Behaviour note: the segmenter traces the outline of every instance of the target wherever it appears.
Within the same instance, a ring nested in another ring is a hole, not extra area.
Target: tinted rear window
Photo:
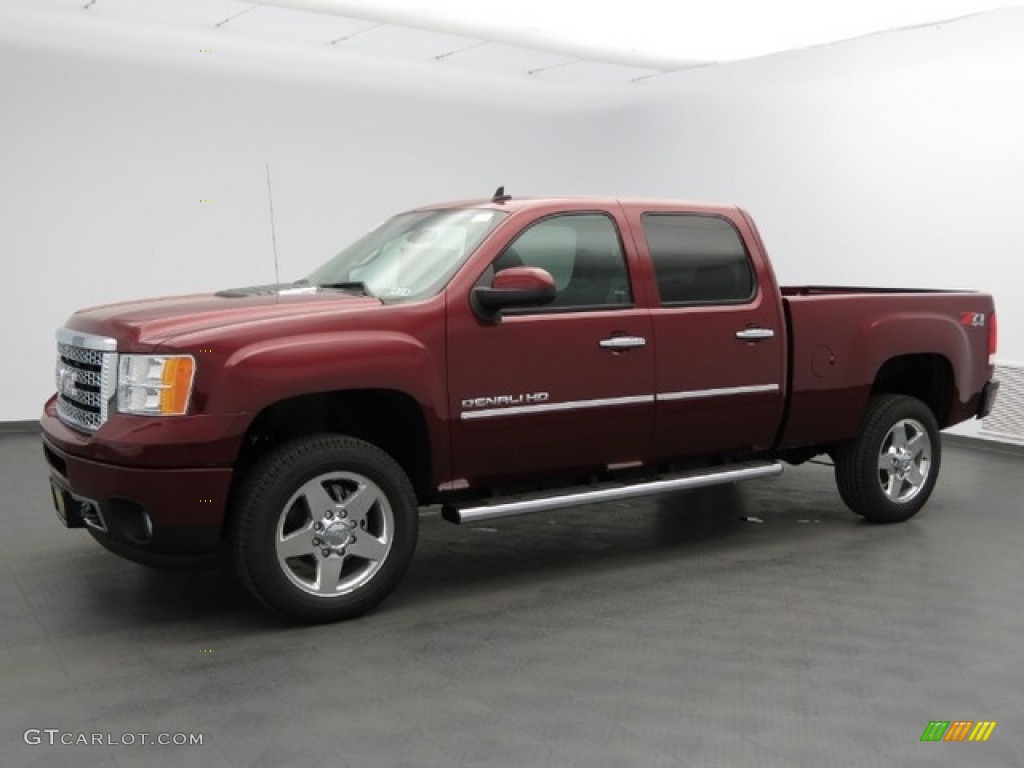
[[[749,258],[740,236],[730,221],[716,216],[687,214],[646,214],[642,217],[645,235],[655,271],[662,304],[738,303],[749,301],[755,293],[755,282]]]

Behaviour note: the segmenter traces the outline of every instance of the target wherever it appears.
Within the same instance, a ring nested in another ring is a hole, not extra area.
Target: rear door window
[[[642,218],[644,233],[655,271],[661,304],[669,305],[746,303],[754,298],[756,286],[752,266],[742,239],[732,223],[722,217],[709,215],[647,213]]]

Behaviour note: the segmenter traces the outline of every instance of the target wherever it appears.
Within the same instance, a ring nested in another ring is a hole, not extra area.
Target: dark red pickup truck
[[[998,386],[991,378],[997,326],[991,296],[973,292],[817,287],[779,288],[751,216],[734,207],[675,202],[602,199],[511,199],[500,191],[490,200],[433,206],[395,216],[299,282],[104,306],[77,312],[57,334],[57,394],[46,403],[41,422],[55,505],[66,526],[82,527],[116,554],[156,566],[205,565],[230,556],[242,580],[263,603],[301,621],[328,621],[356,615],[378,602],[398,583],[414,554],[420,506],[442,504],[444,517],[455,523],[778,474],[785,463],[831,454],[840,496],[853,511],[874,523],[906,520],[927,502],[940,468],[940,429],[989,412]]]

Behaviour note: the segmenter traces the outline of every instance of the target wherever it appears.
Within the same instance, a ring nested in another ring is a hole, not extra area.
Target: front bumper
[[[233,473],[232,467],[171,468],[133,467],[86,458],[67,451],[47,430],[45,422],[42,437],[44,453],[50,473],[55,506],[63,509],[62,518],[69,527],[84,527],[107,548],[127,558],[150,565],[165,567],[209,566],[219,553]]]

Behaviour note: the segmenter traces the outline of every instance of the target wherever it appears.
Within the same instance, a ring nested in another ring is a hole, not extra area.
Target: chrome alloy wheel
[[[383,490],[366,476],[351,472],[330,472],[313,478],[298,489],[284,506],[277,522],[274,542],[278,564],[291,583],[308,594],[317,597],[335,597],[351,593],[369,582],[385,563],[394,539],[395,523],[393,510]]]
[[[892,426],[882,441],[878,459],[878,481],[885,496],[894,503],[905,503],[915,498],[927,482],[932,463],[932,444],[924,425],[914,419],[902,419]]]

